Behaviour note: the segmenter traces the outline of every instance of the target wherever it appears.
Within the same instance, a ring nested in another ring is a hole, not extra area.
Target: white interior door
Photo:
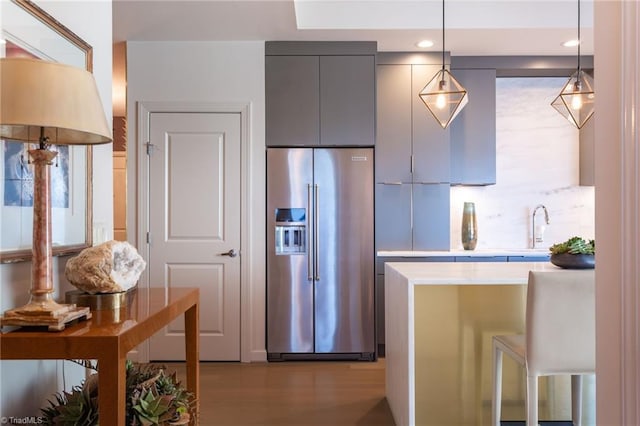
[[[149,193],[149,255],[148,270],[150,287],[164,287],[169,292],[176,287],[200,287],[200,359],[205,360],[240,360],[240,113],[152,113],[150,118]],[[184,360],[184,322],[179,318],[149,340],[149,360]]]

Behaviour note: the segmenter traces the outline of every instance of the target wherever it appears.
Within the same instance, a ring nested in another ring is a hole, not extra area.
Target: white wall
[[[497,78],[496,99],[496,160],[497,184],[484,187],[451,187],[451,249],[462,249],[461,234],[462,208],[465,201],[475,202],[478,225],[478,240],[477,249],[490,248],[530,248],[532,235],[532,212],[539,203],[545,205],[549,213],[550,221],[544,232],[544,242],[535,245],[544,248],[576,235],[594,239],[594,187],[579,187],[579,145],[578,130],[559,114],[550,104],[568,79],[564,78]],[[536,226],[544,223],[544,212],[540,209],[536,215]]]
[[[38,416],[40,407],[46,406],[46,401],[56,392],[60,390],[63,382],[69,387],[79,384],[84,375],[83,370],[68,362],[56,361],[0,361],[0,416]],[[111,122],[112,28],[112,13],[111,0],[76,1],[62,0],[36,0],[35,3],[93,47],[93,69],[108,121]],[[94,223],[102,224],[107,231],[107,238],[111,237],[112,221],[112,167],[111,144],[94,148],[93,163],[93,213]],[[0,307],[1,311],[25,304],[28,300],[28,290],[30,286],[30,262],[0,265]],[[63,295],[66,290],[70,289],[64,278],[64,265],[67,258],[54,258],[54,284],[56,288],[61,287],[57,295]]]
[[[250,294],[248,298],[249,306],[243,305],[243,319],[250,317],[250,336],[242,335],[243,344],[249,341],[249,348],[242,347],[243,359],[257,361],[266,359],[264,334],[265,324],[265,202],[264,84],[264,42],[252,41],[248,42],[127,42],[127,65],[128,177],[137,176],[136,163],[141,141],[135,140],[138,133],[136,114],[137,102],[165,101],[171,102],[244,103],[250,103],[249,168],[248,188],[251,204],[246,207],[249,214],[249,229],[243,229],[248,235],[249,247],[242,247],[243,252],[249,253],[250,264],[242,269],[249,271]],[[131,207],[127,214],[129,240],[134,244],[137,233],[136,221],[137,211]],[[136,206],[137,179],[130,178],[128,182],[128,206]]]

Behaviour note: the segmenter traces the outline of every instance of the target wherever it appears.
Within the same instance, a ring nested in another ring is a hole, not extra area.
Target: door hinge
[[[414,173],[414,154],[410,155],[410,173]]]
[[[152,155],[153,151],[153,150],[155,147],[155,145],[150,143],[151,142],[147,142],[145,145],[146,147],[146,151],[147,155]]]
[[[150,232],[147,232],[146,235],[146,243],[149,244],[151,243],[151,237]]]

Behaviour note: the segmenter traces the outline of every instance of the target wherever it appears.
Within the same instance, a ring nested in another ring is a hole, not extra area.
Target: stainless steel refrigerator
[[[304,359],[375,359],[374,322],[374,251],[373,148],[269,148],[267,153],[267,351],[269,360]]]

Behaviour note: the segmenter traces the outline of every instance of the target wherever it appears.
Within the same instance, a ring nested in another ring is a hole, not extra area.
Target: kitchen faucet
[[[535,222],[536,212],[541,208],[543,209],[545,217],[545,221],[548,226],[549,222],[549,217],[548,212],[545,206],[540,204],[535,207],[533,212],[532,219],[532,248],[535,249],[536,247],[536,242],[543,242],[543,236],[541,231],[540,236],[536,236],[536,229]]]

